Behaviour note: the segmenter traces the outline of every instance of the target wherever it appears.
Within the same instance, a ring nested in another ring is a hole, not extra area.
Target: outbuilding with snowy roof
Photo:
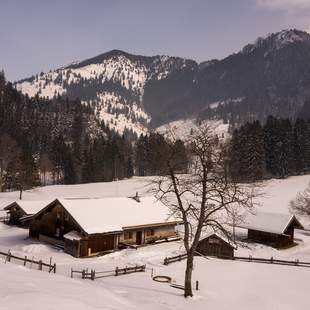
[[[169,216],[169,209],[164,205],[153,197],[143,197],[138,199],[123,197],[110,197],[112,198],[88,199],[56,199],[35,215],[30,226],[29,233],[31,237],[63,247],[65,251],[77,257],[82,257],[89,256],[104,252],[112,251],[121,247],[140,245],[171,237],[176,237],[175,226],[179,223]]]
[[[14,202],[13,202],[8,205],[4,208],[8,215],[7,222],[12,225],[25,226],[27,226],[28,222],[22,220],[25,218],[32,216],[41,210],[51,202],[49,201],[29,201],[19,200]]]
[[[288,214],[283,214],[264,212],[257,212],[255,213],[249,213],[245,216],[243,220],[237,227],[243,228],[248,230],[248,239],[257,242],[270,245],[277,248],[290,247],[294,242],[294,228],[303,229],[302,225],[297,219],[294,215]]]
[[[232,259],[234,256],[234,251],[236,247],[236,245],[230,240],[222,234],[218,233],[212,233],[204,235],[199,242],[196,250],[198,255],[211,256],[219,257],[220,258]]]

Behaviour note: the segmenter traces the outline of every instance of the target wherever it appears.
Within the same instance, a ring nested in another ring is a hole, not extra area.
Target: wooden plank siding
[[[224,240],[218,236],[214,234],[212,234],[212,235],[199,241],[197,249],[197,252],[205,256],[212,256],[226,258],[233,258],[234,256],[234,246]]]
[[[255,230],[250,230],[249,228],[248,233],[248,239],[252,241],[262,243],[277,248],[281,248],[289,246],[293,244],[294,240],[293,235],[295,234],[286,234],[288,235],[281,234],[277,234],[266,232],[259,231]]]

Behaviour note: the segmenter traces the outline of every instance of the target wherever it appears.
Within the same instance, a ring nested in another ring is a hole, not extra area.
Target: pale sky
[[[0,0],[0,68],[4,69],[8,79],[12,81],[30,76],[30,75],[65,65],[74,61],[89,58],[113,49],[119,49],[132,53],[144,55],[153,55],[162,54],[190,58],[199,62],[217,58],[223,58],[234,52],[238,52],[245,44],[253,42],[259,36],[289,28],[294,28],[310,31],[310,0],[126,0]]]

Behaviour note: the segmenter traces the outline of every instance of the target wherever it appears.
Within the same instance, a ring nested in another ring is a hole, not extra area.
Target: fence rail
[[[34,258],[31,259],[26,256],[22,257],[17,256],[12,254],[11,251],[6,252],[8,253],[2,252],[0,250],[0,255],[4,256],[5,258],[5,263],[7,262],[11,262],[11,260],[15,260],[22,261],[24,266],[26,266],[28,262],[32,268],[32,265],[38,265],[38,270],[39,270],[43,271],[43,267],[47,267],[49,273],[52,272],[56,273],[56,263],[52,264],[52,258],[50,259],[50,263],[45,263],[41,260],[34,260]]]
[[[310,268],[310,262],[304,262],[297,260],[299,259],[293,260],[288,260],[274,259],[273,257],[267,258],[258,258],[252,257],[251,255],[247,257],[236,256],[231,259],[236,260],[249,262],[262,263],[274,264],[281,265],[293,266],[306,267]],[[221,257],[224,258],[228,258],[226,257]]]
[[[164,265],[167,265],[171,263],[183,260],[187,258],[187,254],[182,254],[180,255],[179,255],[171,257],[166,257],[164,260]]]
[[[89,279],[93,280],[105,277],[114,276],[124,275],[126,274],[138,272],[145,272],[146,266],[147,265],[138,265],[131,267],[127,267],[121,268],[117,267],[113,270],[103,271],[97,271],[94,269],[89,270],[87,269],[79,270],[75,270],[71,269],[71,278],[73,278],[75,273],[81,275],[82,279]]]
[[[297,260],[299,259],[293,260],[288,260],[274,259],[273,257],[267,258],[260,258],[252,257],[251,255],[247,257],[243,256],[236,256],[232,257],[228,256],[218,255],[217,258],[224,259],[236,260],[241,261],[248,262],[263,263],[281,265],[293,266],[304,267],[309,267],[310,269],[310,262],[305,262]],[[183,254],[171,257],[166,257],[164,260],[164,265],[168,265],[168,264],[186,259],[187,255],[188,254]]]

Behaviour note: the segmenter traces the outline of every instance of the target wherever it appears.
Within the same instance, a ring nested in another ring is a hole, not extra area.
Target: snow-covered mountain
[[[98,118],[111,128],[121,133],[127,129],[139,134],[147,131],[149,127],[157,127],[170,122],[182,119],[202,118],[207,119],[221,119],[225,122],[240,123],[254,119],[265,120],[268,115],[283,117],[297,117],[304,109],[305,100],[310,96],[310,34],[294,29],[271,34],[257,39],[253,44],[249,44],[238,52],[220,60],[213,60],[200,63],[182,58],[166,56],[156,56],[150,57],[134,55],[118,50],[114,50],[80,62],[28,78],[16,83],[16,88],[31,96],[38,95],[43,97],[66,96],[71,99],[80,98],[85,105],[92,107]]]
[[[33,96],[37,95],[51,98],[55,96],[67,96],[70,98],[80,98],[85,105],[89,105],[93,107],[98,117],[106,123],[110,128],[122,133],[126,128],[138,134],[146,132],[151,119],[150,115],[146,111],[143,104],[144,89],[150,80],[158,80],[165,79],[179,69],[181,72],[185,67],[192,66],[193,62],[180,58],[164,56],[147,57],[132,55],[118,50],[114,50],[84,61],[72,64],[47,73],[43,73],[21,81],[16,84],[16,88],[29,96]]]
[[[271,33],[264,37],[259,37],[253,44],[249,44],[243,48],[242,53],[249,54],[258,49],[267,49],[269,53],[273,51],[276,51],[282,48],[284,48],[291,44],[298,43],[306,43],[310,44],[310,37],[307,32],[301,31],[294,29],[288,30],[283,30],[277,33]],[[265,53],[265,58],[267,55]]]

